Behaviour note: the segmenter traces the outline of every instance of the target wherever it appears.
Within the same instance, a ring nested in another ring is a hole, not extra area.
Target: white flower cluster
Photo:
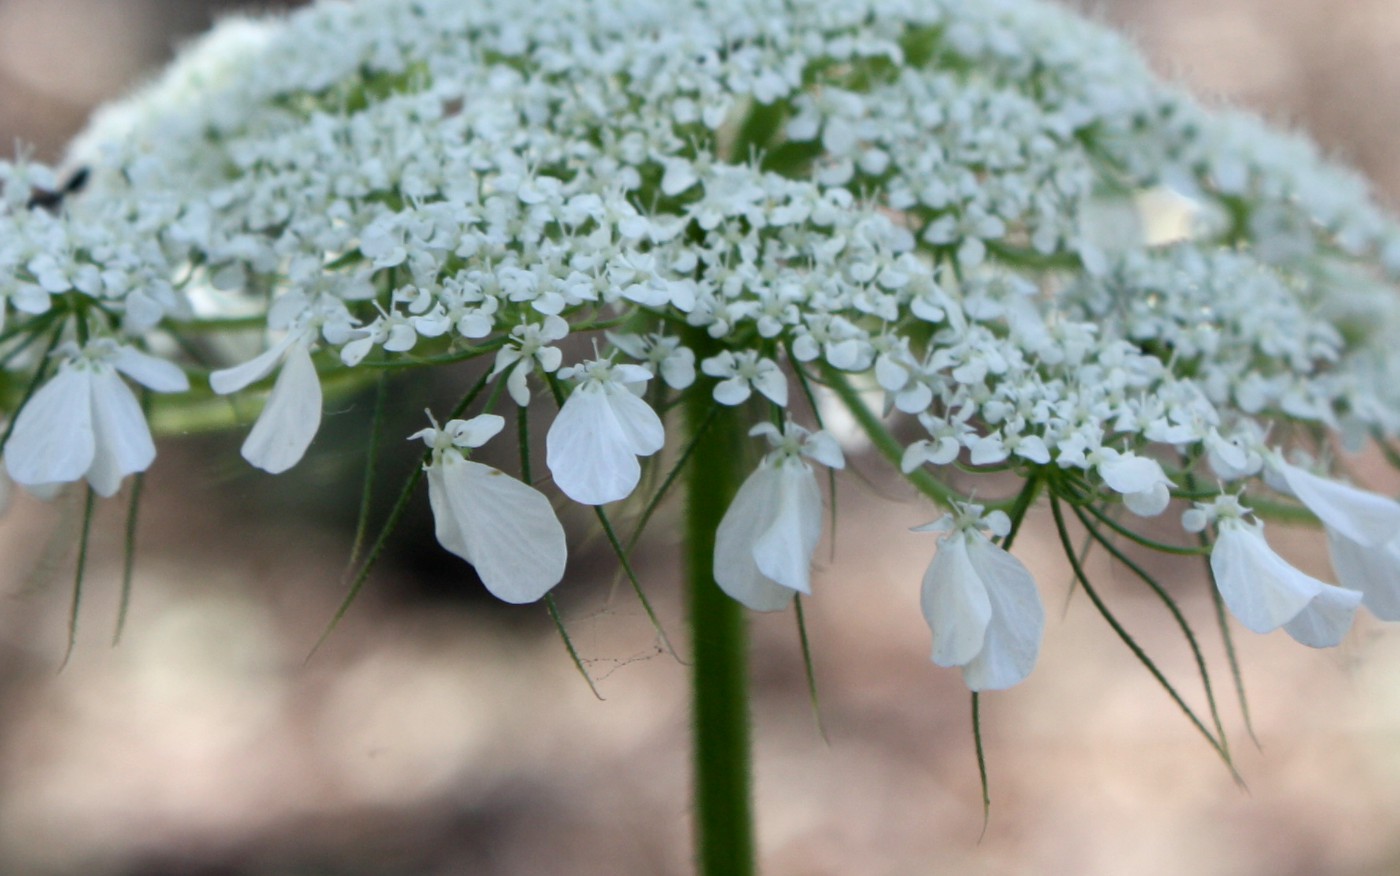
[[[1216,527],[1212,566],[1227,603],[1251,630],[1283,626],[1308,645],[1335,643],[1360,598],[1297,573],[1270,553],[1234,493],[1208,501],[1202,482],[1255,491],[1265,470],[1329,527],[1341,580],[1384,617],[1400,616],[1400,505],[1291,468],[1263,437],[1279,422],[1289,450],[1328,451],[1303,439],[1337,430],[1349,442],[1400,435],[1399,227],[1373,206],[1360,179],[1322,162],[1308,145],[1241,116],[1212,114],[1154,81],[1130,47],[1062,10],[1033,0],[539,1],[527,17],[504,0],[365,0],[319,5],[281,21],[227,21],[146,91],[103,112],[73,150],[88,185],[58,198],[55,174],[24,159],[0,165],[0,359],[11,426],[3,452],[10,477],[29,488],[84,479],[105,496],[154,457],[145,417],[120,374],[161,393],[179,393],[228,330],[258,323],[266,351],[207,376],[215,394],[237,393],[276,375],[242,455],[272,474],[298,463],[320,428],[321,374],[442,364],[494,355],[490,376],[516,406],[560,403],[548,435],[548,469],[565,497],[593,506],[628,498],[641,480],[642,460],[685,441],[668,435],[661,414],[685,393],[708,393],[717,405],[746,407],[773,448],[742,488],[718,533],[717,580],[738,601],[768,611],[807,591],[822,502],[808,459],[839,469],[844,458],[829,434],[795,424],[794,385],[882,391],[885,411],[911,415],[923,430],[887,453],[912,478],[933,478],[951,515],[923,592],[937,663],[960,666],[974,690],[1014,685],[1033,667],[1044,619],[1030,574],[982,531],[1005,537],[1014,503],[960,503],[947,474],[1009,470],[1079,508],[1118,502],[1140,517],[1161,514],[1175,496],[1201,500],[1189,528]],[[425,430],[430,496],[442,545],[474,564],[491,592],[513,602],[536,600],[564,576],[563,532],[542,492],[465,457],[503,427],[490,411]],[[593,358],[577,359],[581,335],[593,339]]]

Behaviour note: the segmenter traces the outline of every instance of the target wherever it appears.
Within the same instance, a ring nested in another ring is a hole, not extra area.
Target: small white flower
[[[490,377],[495,377],[508,369],[507,390],[517,405],[524,407],[528,405],[531,396],[526,382],[529,375],[537,366],[543,373],[554,373],[562,363],[562,351],[551,344],[567,336],[569,329],[567,321],[556,315],[548,315],[540,324],[526,323],[515,327],[511,333],[512,342],[499,350]]]
[[[20,411],[5,450],[5,466],[12,480],[29,488],[74,481],[85,477],[99,496],[113,496],[125,475],[146,470],[155,457],[155,448],[145,417],[133,392],[119,376],[119,372],[157,392],[181,392],[189,389],[185,373],[173,364],[112,340],[99,338],[80,350],[72,343],[60,349],[65,355],[57,374],[37,392]]]
[[[466,459],[462,450],[479,447],[502,430],[504,418],[487,414],[467,420],[451,420],[441,428],[433,420],[433,426],[413,434],[409,440],[422,438],[432,450],[432,458],[426,468],[437,539],[443,547],[472,564],[487,589],[500,600],[517,604],[537,601],[563,578],[567,553],[564,531],[547,498],[537,490],[489,466]]]
[[[727,594],[754,611],[777,611],[787,606],[796,592],[809,594],[812,557],[822,529],[822,498],[815,474],[802,457],[810,458],[836,470],[844,467],[844,458],[836,439],[824,431],[812,433],[790,422],[781,434],[772,423],[760,423],[749,432],[751,436],[763,435],[774,448],[740,487],[717,529],[714,558],[714,579]]]
[[[722,378],[714,390],[714,398],[723,405],[734,406],[747,401],[754,388],[779,407],[786,407],[788,395],[786,379],[777,364],[770,359],[761,358],[756,351],[746,350],[737,353],[727,350],[700,363],[702,371],[711,377]]]
[[[1044,612],[1033,578],[1023,565],[1008,552],[993,544],[981,531],[983,527],[1002,537],[1009,531],[1010,519],[998,510],[983,517],[981,505],[961,505],[958,512],[914,530],[946,532],[923,579],[921,599],[922,612],[933,633],[932,661],[941,666],[961,666],[966,684],[973,691],[1006,689],[1020,682],[1031,672],[1037,659],[1044,626]]]
[[[1330,647],[1339,644],[1350,626],[1363,594],[1324,583],[1293,567],[1271,549],[1264,538],[1262,522],[1248,523],[1242,517],[1248,513],[1235,496],[1225,495],[1210,504],[1200,504],[1182,517],[1186,529],[1198,531],[1214,519],[1218,534],[1211,551],[1210,564],[1219,591],[1225,603],[1245,627],[1261,635],[1282,627],[1296,640],[1311,647]]]
[[[558,487],[573,500],[587,505],[600,505],[628,497],[641,479],[638,456],[650,456],[664,445],[664,425],[650,406],[633,391],[651,378],[651,372],[639,365],[615,364],[605,359],[589,361],[561,370],[560,376],[565,379],[577,377],[581,380],[563,404],[547,435],[547,464]]]

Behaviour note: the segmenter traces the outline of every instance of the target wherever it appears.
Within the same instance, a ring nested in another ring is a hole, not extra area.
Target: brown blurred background
[[[64,669],[77,503],[19,500],[0,524],[6,571],[0,584],[0,873],[115,876],[314,874],[608,875],[689,873],[685,669],[665,653],[582,516],[571,517],[571,577],[558,592],[567,623],[606,700],[596,701],[574,671],[542,607],[506,608],[481,597],[469,569],[434,546],[423,506],[337,631],[309,663],[303,660],[339,601],[355,512],[368,402],[354,398],[330,409],[312,458],[276,480],[247,470],[236,457],[240,435],[167,441],[145,487],[135,590],[123,642],[112,648],[122,560],[123,502],[100,504],[73,657]],[[772,876],[955,874],[1381,874],[1400,872],[1400,631],[1363,616],[1342,648],[1324,653],[1236,629],[1260,748],[1245,734],[1198,568],[1163,567],[1205,643],[1246,790],[1240,786],[1081,596],[1068,598],[1068,573],[1042,517],[1017,544],[1041,586],[1050,618],[1040,667],[1023,686],[982,700],[994,809],[984,837],[967,696],[956,673],[931,666],[916,593],[934,538],[905,531],[934,514],[867,458],[843,481],[841,527],[808,612],[828,745],[813,722],[791,616],[755,618],[755,721],[762,858]],[[1163,74],[1187,82],[1209,101],[1242,104],[1309,131],[1332,153],[1369,173],[1386,203],[1400,196],[1393,132],[1400,130],[1400,5],[1392,0],[1104,0],[1095,13],[1135,35]],[[0,149],[20,139],[52,161],[92,107],[152,75],[180,42],[244,3],[191,0],[0,0]],[[1160,605],[1097,557],[1092,568],[1118,614],[1196,707],[1202,703],[1190,656]],[[667,628],[680,639],[672,528],[662,524],[637,563]],[[1271,526],[1271,539],[1306,569],[1326,576],[1320,538]],[[451,393],[411,384],[397,387],[410,426],[390,425],[387,443],[416,427],[420,408]],[[387,502],[412,460],[400,449],[382,462],[379,495]]]

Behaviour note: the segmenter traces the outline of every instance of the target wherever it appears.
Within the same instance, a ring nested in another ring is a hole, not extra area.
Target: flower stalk
[[[684,413],[688,430],[698,436],[688,472],[686,504],[686,580],[691,641],[692,751],[695,850],[698,876],[748,876],[757,872],[752,794],[747,648],[746,609],[722,591],[714,579],[715,534],[742,475],[742,454],[734,436],[742,434],[732,408],[724,408],[715,416],[709,398],[698,393],[689,395]]]

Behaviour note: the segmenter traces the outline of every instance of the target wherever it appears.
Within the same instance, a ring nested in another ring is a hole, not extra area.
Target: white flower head
[[[1219,593],[1236,618],[1249,630],[1263,635],[1282,626],[1295,640],[1311,647],[1329,647],[1338,645],[1347,632],[1363,595],[1358,591],[1326,584],[1293,567],[1269,547],[1263,535],[1263,523],[1243,520],[1248,511],[1234,495],[1223,495],[1211,503],[1200,503],[1182,517],[1187,530],[1201,531],[1208,522],[1214,522],[1218,533],[1210,555],[1210,565]]]
[[[749,435],[766,437],[772,449],[743,483],[721,521],[716,534],[714,565],[715,582],[731,597],[753,610],[770,611],[786,608],[795,593],[809,594],[812,558],[822,529],[822,498],[815,474],[803,456],[835,469],[844,468],[844,458],[836,438],[823,431],[813,433],[789,421],[782,431],[767,421],[754,427]]]
[[[1004,537],[1010,529],[1009,517],[999,510],[984,516],[981,505],[959,505],[958,511],[913,531],[943,531],[936,554],[923,579],[921,599],[922,612],[933,633],[932,661],[941,666],[961,666],[966,684],[973,691],[1005,689],[1019,683],[1034,669],[1044,628],[1044,611],[1032,576],[1013,555],[992,543],[982,528]]]
[[[467,420],[455,419],[440,427],[429,413],[433,425],[410,436],[410,440],[422,438],[433,452],[426,468],[437,539],[444,548],[472,564],[487,589],[500,600],[517,604],[537,601],[563,578],[567,553],[564,531],[547,498],[537,490],[492,467],[466,459],[463,450],[479,447],[502,430],[505,421],[500,416],[487,414]]]
[[[640,479],[641,469],[638,457],[656,453],[664,444],[664,427],[659,417],[637,393],[651,377],[651,371],[640,365],[616,364],[606,359],[595,359],[561,370],[561,378],[580,380],[563,404],[546,437],[547,463],[557,486],[572,500],[589,505],[600,505],[625,498],[632,493]]]
[[[13,481],[31,488],[86,478],[95,492],[104,497],[114,495],[125,475],[146,470],[155,457],[155,448],[146,419],[136,398],[119,373],[157,392],[184,392],[189,384],[183,371],[171,363],[108,339],[96,339],[80,350],[76,344],[66,343],[59,351],[64,357],[55,376],[38,390],[19,412],[5,450],[5,466]]]

